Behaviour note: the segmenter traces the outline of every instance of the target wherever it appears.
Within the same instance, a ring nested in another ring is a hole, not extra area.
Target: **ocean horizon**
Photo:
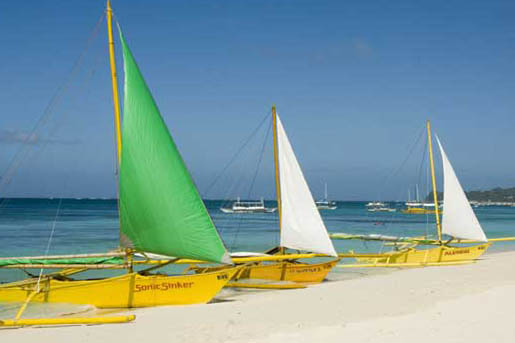
[[[118,229],[119,231],[117,200],[113,199],[5,198],[0,201],[0,238],[1,246],[0,257],[40,255],[45,253],[52,228],[54,232],[48,253],[55,254],[103,252],[118,247]],[[368,212],[365,205],[368,201],[336,201],[338,208],[334,210],[321,210],[321,214],[329,233],[342,232],[356,234],[379,234],[397,236],[435,236],[435,216],[431,214],[420,215],[404,214],[399,211],[402,207],[402,202],[387,202],[399,210],[393,213],[375,212]],[[264,251],[279,244],[278,213],[233,214],[223,213],[220,208],[231,204],[233,200],[205,200],[204,202],[227,248],[231,251]],[[513,236],[515,229],[515,208],[490,206],[474,208],[480,222],[489,238]],[[337,250],[341,252],[351,250],[367,252],[375,252],[385,249],[381,243],[375,242],[349,241],[333,240]],[[514,246],[512,242],[495,243],[490,249],[494,251],[502,251]],[[276,207],[276,201],[265,200],[266,207]]]

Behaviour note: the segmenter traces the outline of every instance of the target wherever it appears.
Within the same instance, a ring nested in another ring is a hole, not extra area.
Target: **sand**
[[[40,328],[0,329],[0,342],[139,342],[323,342],[441,342],[515,342],[515,252],[485,254],[483,261],[467,265],[405,269],[354,278],[360,271],[342,270],[331,274],[329,282],[297,290],[238,292],[224,291],[218,302],[206,305],[165,307],[131,310],[138,317],[134,323],[111,325]]]

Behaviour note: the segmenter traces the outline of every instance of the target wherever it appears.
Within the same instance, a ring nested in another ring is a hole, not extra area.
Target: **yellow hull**
[[[405,214],[435,214],[435,210],[433,210],[422,208],[405,208],[407,209],[403,209],[401,212]],[[439,211],[439,214],[443,214],[443,211]]]
[[[116,277],[95,280],[75,281],[77,280],[63,281],[52,279],[40,282],[41,292],[32,297],[31,302],[52,303],[86,304],[93,305],[99,308],[121,308],[144,307],[164,305],[181,305],[207,303],[218,293],[240,268],[234,267],[208,273],[176,276],[156,275],[143,276],[136,273],[131,273]],[[4,284],[0,288],[0,302],[23,302],[35,290],[36,282]]]
[[[284,262],[269,264],[260,264],[251,266],[244,268],[238,276],[238,279],[257,279],[277,281],[285,281],[301,283],[319,283],[323,281],[331,270],[337,263],[340,260],[338,260],[331,261],[317,264],[315,264]]]
[[[491,243],[486,243],[484,244],[466,247],[439,246],[435,248],[426,249],[422,250],[411,248],[402,251],[385,253],[382,257],[376,258],[357,258],[357,262],[372,264],[376,263],[381,264],[400,264],[404,263],[409,264],[442,263],[466,261],[472,261],[477,259],[486,252]]]
[[[340,260],[338,259],[332,261],[315,264],[301,263],[294,263],[288,261],[264,264],[266,263],[260,263],[244,266],[240,272],[235,275],[234,280],[251,279],[278,281],[285,281],[301,283],[319,283],[323,281],[331,270],[337,263]],[[211,268],[196,268],[195,271],[199,273],[207,272],[214,270]]]

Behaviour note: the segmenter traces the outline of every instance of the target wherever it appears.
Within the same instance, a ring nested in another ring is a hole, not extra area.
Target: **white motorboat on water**
[[[364,206],[369,207],[382,207],[386,206],[385,203],[378,201],[373,201],[368,203]]]
[[[259,201],[241,201],[239,196],[236,201],[232,203],[231,207],[223,207],[219,209],[225,213],[271,213],[275,212],[278,208],[269,208],[265,207],[264,200],[262,199]]]
[[[367,211],[370,212],[395,212],[398,211],[394,208],[389,207],[385,206],[375,206],[373,207],[368,207]]]
[[[394,208],[389,207],[388,205],[383,202],[377,201],[373,202],[370,202],[365,205],[367,207],[367,211],[370,212],[396,212],[396,209]]]

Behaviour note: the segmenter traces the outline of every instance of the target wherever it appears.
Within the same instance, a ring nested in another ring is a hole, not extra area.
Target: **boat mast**
[[[431,127],[429,119],[426,124],[428,139],[429,154],[432,179],[433,193],[436,221],[437,233],[438,237],[438,241],[441,245],[442,239],[441,227],[439,215],[439,210],[437,194],[436,182],[434,165],[434,161],[432,144]]]
[[[107,17],[108,37],[109,49],[110,63],[112,82],[113,103],[114,109],[114,116],[116,136],[117,150],[117,159],[118,165],[120,165],[121,159],[121,155],[122,143],[121,138],[120,119],[120,115],[119,102],[117,81],[116,68],[114,49],[114,45],[112,23],[112,10],[110,4],[110,0],[107,0]]]
[[[282,219],[281,202],[281,195],[279,173],[278,147],[277,126],[277,120],[276,109],[275,105],[272,105],[273,128],[274,158],[275,172],[276,190],[276,194],[278,210],[279,228],[279,232],[281,232]],[[280,251],[282,254],[285,250],[281,247]]]
[[[327,184],[328,183],[325,183],[325,192],[324,193],[326,202],[328,199]]]
[[[118,92],[116,68],[114,49],[114,44],[112,24],[112,10],[110,4],[110,0],[107,0],[106,9],[108,36],[108,40],[110,63],[112,83],[112,88],[114,112],[114,116],[117,153],[117,165],[120,167],[122,146],[120,122],[120,113]],[[126,248],[125,252],[127,257],[128,270],[129,274],[133,272],[133,264],[132,251],[130,248]],[[118,201],[118,211],[120,211],[119,200]],[[118,229],[121,230],[121,224]]]

